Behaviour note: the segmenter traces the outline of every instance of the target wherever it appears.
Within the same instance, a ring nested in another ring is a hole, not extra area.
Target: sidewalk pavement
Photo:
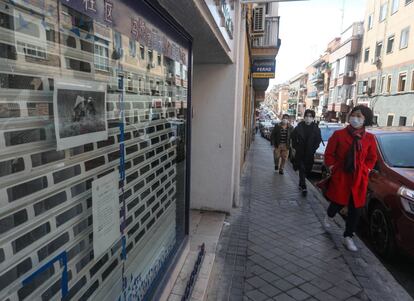
[[[356,243],[360,250],[356,253],[348,252],[342,244],[343,221],[337,218],[336,223],[328,232],[321,226],[327,202],[313,186],[308,182],[308,197],[302,197],[298,188],[298,176],[288,165],[283,176],[274,171],[271,147],[267,141],[257,136],[249,152],[242,180],[242,204],[240,208],[234,208],[227,218],[218,243],[215,261],[205,300],[321,300],[325,301],[334,300],[413,300],[357,237]]]

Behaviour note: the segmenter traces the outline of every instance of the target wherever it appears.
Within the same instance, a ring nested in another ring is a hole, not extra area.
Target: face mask
[[[364,119],[362,118],[354,117],[350,117],[349,122],[351,125],[353,127],[357,129],[362,127],[364,124]]]
[[[288,120],[286,119],[282,119],[282,124],[287,124],[288,122]]]
[[[306,124],[309,125],[315,120],[313,119],[315,118],[311,117],[308,116],[304,118]]]

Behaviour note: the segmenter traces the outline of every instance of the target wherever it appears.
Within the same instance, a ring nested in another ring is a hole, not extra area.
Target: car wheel
[[[371,211],[369,221],[369,230],[371,241],[376,252],[377,252],[383,257],[387,258],[391,258],[395,252],[394,235],[390,220],[387,213],[385,208],[381,204],[377,203]]]

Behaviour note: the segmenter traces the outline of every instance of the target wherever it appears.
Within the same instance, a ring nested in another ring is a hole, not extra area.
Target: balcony
[[[257,36],[252,35],[251,45],[252,47],[252,56],[255,57],[261,56],[262,57],[276,57],[276,56],[281,45],[281,41],[279,38],[279,17],[266,17],[265,22],[265,27],[264,34]]]
[[[324,82],[324,74],[319,72],[320,73],[315,73],[311,76],[310,81],[313,85],[315,85],[320,84]]]

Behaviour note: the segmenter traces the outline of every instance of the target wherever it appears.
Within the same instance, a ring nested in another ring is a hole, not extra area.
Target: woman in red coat
[[[357,251],[357,248],[352,239],[360,216],[360,211],[365,205],[369,174],[377,161],[376,144],[375,139],[373,135],[365,131],[365,126],[371,126],[373,122],[373,113],[368,107],[362,106],[356,106],[351,112],[349,120],[350,125],[344,129],[336,131],[329,140],[325,153],[325,163],[329,168],[331,172],[331,177],[327,191],[325,196],[332,202],[328,208],[325,220],[325,227],[330,227],[330,218],[333,218],[343,207],[348,206],[348,215],[346,221],[346,228],[344,234],[344,243],[349,251]]]

